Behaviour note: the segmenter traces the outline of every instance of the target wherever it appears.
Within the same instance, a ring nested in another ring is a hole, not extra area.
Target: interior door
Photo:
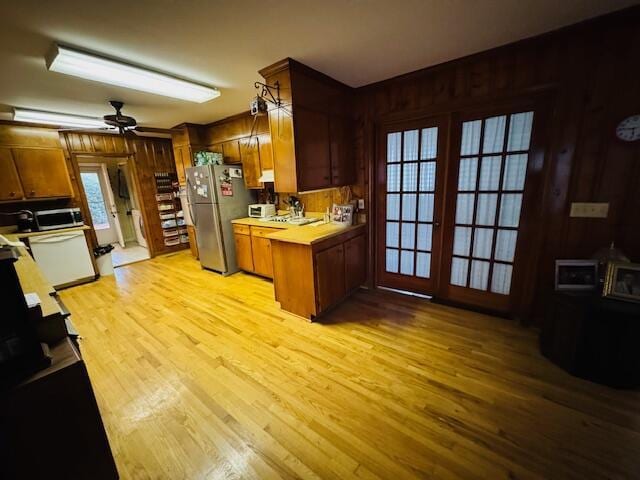
[[[443,190],[446,129],[446,121],[442,118],[432,118],[415,122],[391,125],[382,129],[380,136],[380,153],[377,172],[378,205],[377,212],[377,284],[381,286],[431,295],[437,291],[441,250],[440,220],[442,213],[442,194]]]
[[[522,231],[526,218],[523,214],[526,204],[530,216],[535,209],[536,191],[544,160],[544,150],[534,136],[539,113],[532,106],[499,111],[460,115],[454,124],[448,185],[449,214],[446,220],[447,241],[444,255],[442,296],[449,300],[498,311],[509,312],[513,296],[517,293],[518,285],[525,277],[527,256],[534,255],[534,251],[525,245],[536,233],[532,230]]]

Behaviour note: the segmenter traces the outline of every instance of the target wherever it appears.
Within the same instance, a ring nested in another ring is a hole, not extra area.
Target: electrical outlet
[[[607,218],[608,215],[609,203],[594,203],[576,202],[572,202],[571,206],[570,217],[585,218]]]
[[[358,208],[359,210],[363,210],[365,207],[365,203],[364,199],[360,198],[359,200],[358,198]]]

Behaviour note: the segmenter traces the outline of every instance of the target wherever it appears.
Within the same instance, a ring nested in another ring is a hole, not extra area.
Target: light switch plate
[[[587,218],[607,218],[608,215],[609,203],[592,203],[576,202],[572,202],[571,206],[570,217]]]
[[[365,207],[365,203],[364,199],[360,198],[359,200],[358,198],[358,208],[359,210],[363,210]]]

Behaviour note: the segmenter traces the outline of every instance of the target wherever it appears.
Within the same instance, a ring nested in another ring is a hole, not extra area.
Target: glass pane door
[[[378,283],[383,286],[429,294],[433,289],[438,242],[434,231],[439,225],[436,219],[440,210],[438,203],[437,178],[439,174],[438,160],[442,149],[439,125],[432,121],[413,125],[409,128],[383,132],[383,156],[380,160],[379,191],[382,204],[378,214],[379,225],[383,227],[379,230],[378,247]]]
[[[486,306],[499,308],[507,304],[506,300],[511,292],[523,197],[527,176],[534,112],[527,111],[462,122],[456,189],[449,285],[455,288],[449,290],[454,298],[456,287],[490,295],[494,304],[486,301]]]

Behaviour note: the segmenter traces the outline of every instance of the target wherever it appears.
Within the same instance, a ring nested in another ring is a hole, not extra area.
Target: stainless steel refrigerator
[[[235,245],[231,220],[247,216],[249,204],[255,203],[255,193],[245,187],[241,166],[225,165],[206,165],[186,168],[187,184],[188,212],[196,232],[199,257],[202,267],[227,275],[238,271],[236,262]]]

